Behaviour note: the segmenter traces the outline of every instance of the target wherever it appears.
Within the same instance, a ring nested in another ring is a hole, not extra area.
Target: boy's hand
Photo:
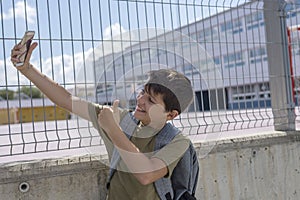
[[[102,110],[101,111],[98,116],[98,120],[100,127],[104,129],[107,132],[111,131],[114,128],[119,126],[120,119],[118,106],[119,102],[118,100],[115,100],[112,107],[104,106]]]
[[[17,67],[15,64],[20,62],[19,58],[21,54],[25,53],[22,50],[21,52],[22,45],[20,44],[15,45],[11,51],[11,61],[15,67],[19,70],[21,70],[28,67],[30,64],[30,59],[33,51],[37,46],[38,45],[35,41],[34,43],[32,43],[27,52],[27,55],[23,65]]]
[[[112,110],[113,108],[113,116],[116,123],[119,124],[120,122],[120,118],[119,107],[118,109],[119,105],[119,100],[115,100],[113,103]]]

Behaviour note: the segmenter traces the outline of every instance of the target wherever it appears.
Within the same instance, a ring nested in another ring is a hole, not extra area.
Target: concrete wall
[[[234,139],[220,142],[206,158],[200,159],[201,175],[197,190],[197,196],[201,199],[217,200],[224,199],[229,200],[233,199],[246,200],[288,200],[296,200],[300,199],[300,143],[299,141],[300,137],[299,133],[283,133],[277,132],[277,133],[253,137]]]
[[[40,160],[18,163],[11,163],[0,166],[0,200],[94,200],[105,199],[105,186],[108,169],[105,165],[100,162],[101,158],[97,156],[85,156],[81,157],[65,158],[60,159],[46,160]]]
[[[255,200],[259,199],[266,200],[300,199],[300,134],[295,132],[288,133],[276,132],[256,136],[235,138],[231,138],[215,141],[195,143],[198,152],[200,164],[200,177],[196,194],[199,199],[209,200],[214,199],[218,200],[223,199]],[[69,200],[94,200],[105,199],[105,185],[108,169],[102,162],[107,162],[106,158],[98,156],[91,155],[87,156],[73,157],[49,160],[35,160],[27,162],[2,164],[0,167],[0,200],[13,200],[17,199],[44,200]],[[209,154],[205,155],[206,149],[212,149]]]

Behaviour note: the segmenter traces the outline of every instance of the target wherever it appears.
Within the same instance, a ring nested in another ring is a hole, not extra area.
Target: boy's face
[[[141,121],[144,125],[150,126],[153,128],[157,129],[161,129],[165,124],[168,119],[168,112],[165,111],[165,105],[163,101],[163,97],[162,94],[151,94],[147,93],[144,89],[138,94],[137,99],[137,103],[134,114],[135,118],[136,118]]]

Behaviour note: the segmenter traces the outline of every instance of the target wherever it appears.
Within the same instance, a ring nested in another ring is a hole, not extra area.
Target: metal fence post
[[[271,95],[272,109],[274,117],[274,124],[275,130],[282,131],[295,130],[295,120],[296,116],[294,110],[295,106],[293,98],[292,78],[288,49],[287,31],[286,20],[286,15],[285,8],[286,2],[283,0],[264,0],[264,11],[267,47],[268,61],[270,87]]]

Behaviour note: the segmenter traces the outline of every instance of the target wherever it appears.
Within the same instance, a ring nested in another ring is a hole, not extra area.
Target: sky
[[[35,40],[39,45],[32,55],[31,62],[45,74],[60,83],[71,83],[75,81],[86,60],[90,57],[93,49],[100,48],[105,44],[105,51],[110,52],[113,47],[107,41],[113,38],[118,38],[130,30],[139,29],[143,29],[149,27],[156,27],[171,30],[214,14],[230,7],[234,7],[237,3],[246,2],[239,0],[227,0],[223,1],[213,0],[202,0],[201,5],[196,3],[199,1],[183,0],[151,0],[141,1],[131,0],[127,1],[121,0],[17,0],[0,0],[0,84],[1,88],[8,86],[8,89],[15,89],[14,85],[19,84],[29,84],[28,80],[18,74],[16,69],[12,65],[9,58],[12,47],[18,42],[26,30],[34,30],[36,33]]]

